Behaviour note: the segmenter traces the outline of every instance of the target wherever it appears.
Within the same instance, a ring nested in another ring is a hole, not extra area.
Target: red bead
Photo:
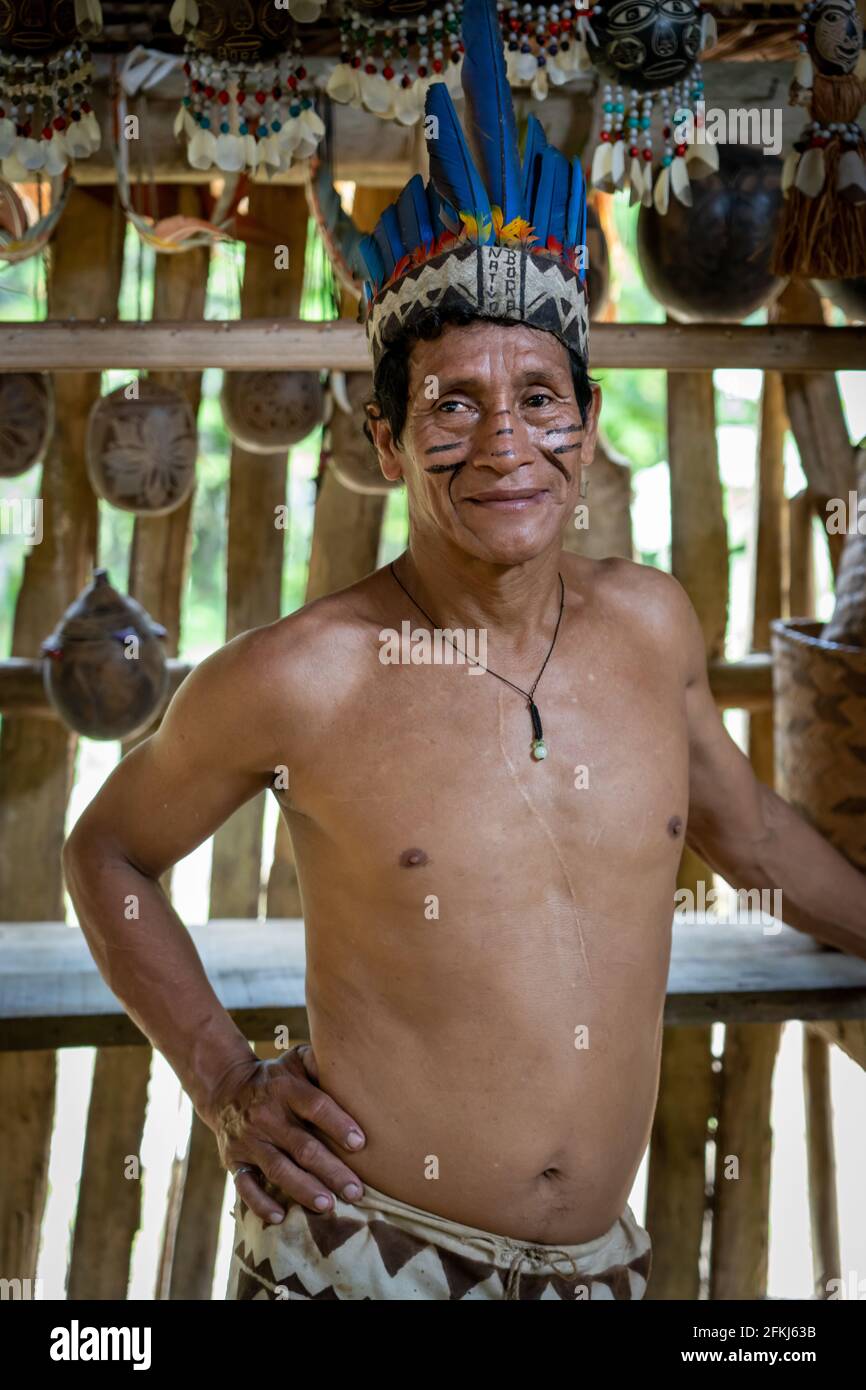
[[[512,18],[509,22],[509,28],[513,31],[517,31],[520,27],[520,21]]]
[[[307,75],[307,71],[304,66],[300,66],[297,70],[297,76],[299,80],[305,79]]]
[[[639,150],[637,146],[631,146],[629,149],[630,156],[635,157],[639,157]]]
[[[88,114],[91,112],[92,108],[89,102],[85,101],[81,105],[81,109],[84,114]]]
[[[218,94],[218,99],[219,103],[223,105],[227,105],[230,99],[228,91],[222,90]]]
[[[67,123],[64,117],[59,116],[53,119],[53,126],[55,130],[60,131],[65,130]],[[26,129],[26,134],[30,133],[29,124]]]
[[[421,64],[418,68],[418,76],[422,78],[427,76],[427,67]]]
[[[386,65],[383,69],[383,77],[387,80],[391,80],[394,76],[394,70],[389,66],[391,65]]]
[[[189,76],[191,72],[191,66],[187,61],[183,65],[183,71],[186,76]]]
[[[20,128],[20,133],[25,137],[30,137],[32,133],[32,127],[30,122],[25,122]]]
[[[50,140],[53,136],[53,131],[52,126],[48,125],[42,128],[41,135],[43,139]]]
[[[263,90],[259,90],[255,92],[255,100],[259,105],[263,105],[266,99],[266,94]]]
[[[237,102],[238,106],[243,106],[243,105],[247,98],[246,92],[239,91],[235,99]]]
[[[671,134],[671,127],[667,125],[663,127],[663,135],[665,138],[669,138]]]
[[[290,75],[286,83],[293,92],[297,87],[297,79],[294,75]],[[357,60],[353,60],[353,66],[357,66],[359,65]]]
[[[649,148],[645,148],[642,155],[643,159],[648,162],[652,160],[653,154],[652,150]]]
[[[675,147],[675,151],[676,155],[681,156],[685,156],[688,147],[684,144],[680,144]]]
[[[360,57],[356,55],[351,59],[351,65],[354,69],[358,69],[361,65],[361,61]],[[294,80],[295,79],[290,79],[290,85]]]
[[[560,31],[560,23],[551,22],[548,27],[548,32],[552,35],[558,35]]]
[[[442,59],[434,58],[432,65],[435,72],[440,73],[442,70]]]
[[[408,74],[404,74],[401,79],[401,84],[400,84],[403,89],[408,89],[412,84],[411,79]]]
[[[369,62],[365,66],[365,73],[369,75],[375,75],[376,71],[375,63]]]
[[[210,99],[215,95],[215,90],[212,85],[208,84],[205,88],[205,94],[208,99]]]
[[[600,135],[600,139],[605,142],[609,142],[611,139],[611,132],[603,130]]]
[[[193,93],[198,93],[201,89],[201,82],[197,79],[193,79],[191,84],[191,88]]]

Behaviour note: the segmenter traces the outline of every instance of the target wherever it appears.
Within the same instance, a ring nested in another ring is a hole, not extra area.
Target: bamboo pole
[[[23,717],[4,719],[0,744],[0,913],[4,921],[62,919],[65,914],[60,854],[64,837],[66,808],[71,787],[75,738],[62,723]],[[84,465],[84,437],[89,408],[99,393],[100,377],[80,371],[55,378],[56,429],[41,474],[44,540],[29,552],[16,608],[12,646],[17,655],[36,659],[41,641],[86,581],[93,557],[96,531],[96,507]],[[0,1056],[0,1256],[0,1277],[34,1278],[44,1200],[54,1107],[55,1053],[46,1050],[23,1057]],[[47,310],[58,318],[84,312],[115,315],[120,274],[122,221],[105,200],[74,189],[52,243]]]
[[[699,1261],[705,1222],[706,1196],[706,1149],[709,1121],[716,1111],[716,1082],[712,1067],[710,1027],[666,1030],[663,1040],[659,1091],[651,1139],[646,1223],[653,1241],[653,1267],[646,1297],[659,1300],[697,1298],[700,1291]],[[715,403],[712,374],[696,373],[668,376],[668,431],[672,526],[672,571],[689,593],[702,626],[708,658],[719,658],[723,652],[728,600],[728,553],[715,432]],[[687,847],[680,868],[677,885],[696,891],[699,881],[711,881],[711,872]]]
[[[803,1072],[806,1118],[807,1155],[814,1292],[817,1299],[827,1299],[829,1280],[841,1278],[841,1261],[837,1201],[835,1147],[832,1118],[832,1098],[828,1040],[804,1024],[803,1035]]]
[[[277,361],[283,370],[370,370],[364,327],[344,319],[305,323],[289,316],[233,321],[154,323],[63,321],[0,324],[0,371],[49,370],[59,372],[112,368],[199,371],[207,367],[271,370]],[[670,322],[663,324],[595,323],[591,333],[591,368],[644,368],[686,373],[726,367],[772,369],[793,373],[821,374],[816,379],[832,380],[827,374],[839,370],[866,370],[866,327],[802,327],[795,325],[683,325]]]

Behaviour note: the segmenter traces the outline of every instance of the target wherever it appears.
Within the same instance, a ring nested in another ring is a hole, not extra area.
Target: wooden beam
[[[672,947],[664,1020],[672,1038],[718,1021],[765,1023],[791,1019],[812,1021],[866,1068],[866,960],[826,949],[806,935],[781,925],[769,935],[761,925],[726,919],[701,923],[678,916],[672,922]],[[12,1052],[59,1046],[149,1045],[101,978],[81,930],[57,922],[0,924],[0,1049]],[[265,921],[214,921],[190,927],[192,939],[219,999],[248,1037],[273,1037],[275,1026],[286,1025],[293,1039],[306,1037],[304,924],[300,919],[272,919]],[[676,1130],[673,1156],[682,1137]]]
[[[0,371],[68,371],[118,369],[199,371],[207,367],[294,370],[370,370],[364,327],[343,318],[321,322],[268,318],[225,321],[159,323],[71,321],[0,324]],[[598,323],[590,333],[590,368],[643,368],[682,372],[707,371],[724,367],[774,369],[792,373],[828,373],[838,370],[866,370],[866,328],[717,325]]]

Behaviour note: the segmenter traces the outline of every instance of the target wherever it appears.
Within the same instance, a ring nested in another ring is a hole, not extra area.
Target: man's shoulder
[[[672,575],[655,567],[616,556],[598,560],[568,554],[566,558],[567,569],[578,592],[589,593],[596,602],[620,611],[624,617],[634,617],[645,623],[660,624],[666,628],[685,622],[691,606],[684,589]]]

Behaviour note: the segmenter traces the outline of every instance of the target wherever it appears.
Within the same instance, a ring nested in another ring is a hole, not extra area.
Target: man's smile
[[[527,488],[521,489],[510,488],[486,491],[460,499],[482,508],[497,511],[519,511],[543,502],[549,495],[548,490]]]

